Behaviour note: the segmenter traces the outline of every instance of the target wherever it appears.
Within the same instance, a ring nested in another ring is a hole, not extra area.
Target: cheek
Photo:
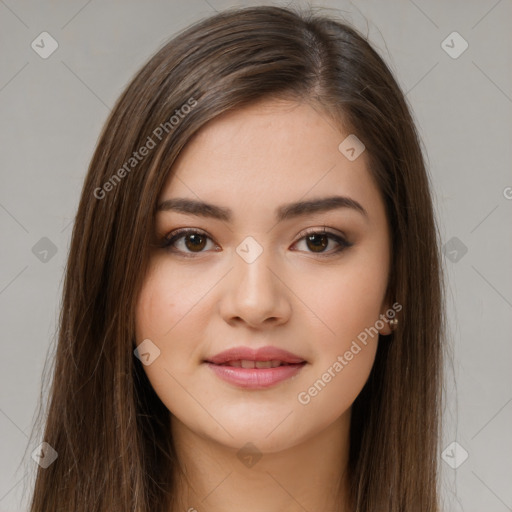
[[[312,331],[315,347],[315,359],[306,378],[301,382],[302,386],[297,396],[298,403],[304,408],[303,412],[309,416],[318,418],[322,425],[327,426],[350,408],[366,383],[374,363],[378,342],[378,333],[375,324],[379,318],[380,309],[387,282],[379,273],[359,272],[352,268],[351,272],[334,274],[322,291],[311,297],[312,310],[314,307],[322,321],[315,335]]]
[[[335,271],[328,270],[325,276],[317,275],[300,278],[300,289],[296,288],[299,296],[305,298],[306,311],[311,318],[311,325],[315,325],[315,346],[320,356],[324,355],[330,357],[349,348],[352,341],[369,329],[371,334],[376,334],[370,328],[375,326],[380,314],[383,313],[382,306],[387,286],[387,268],[383,262],[375,263],[371,266],[370,262],[364,259],[357,260],[353,259],[345,267],[341,267]],[[369,340],[377,340],[377,336],[368,335]]]
[[[190,286],[190,277],[185,278],[182,273],[178,272],[171,266],[157,260],[150,268],[137,301],[135,315],[136,345],[149,338],[160,351],[151,363],[142,366],[155,392],[170,411],[186,409],[190,404],[180,389],[179,382],[186,382],[189,370],[182,361],[192,361],[194,357],[194,329],[190,323],[196,310],[194,306],[205,292],[201,286]]]
[[[174,323],[173,319],[178,316],[181,312],[176,300],[176,296],[171,293],[171,287],[167,287],[163,278],[159,280],[158,275],[151,274],[146,281],[139,297],[136,310],[136,334],[138,342],[148,338],[156,341],[161,338],[165,331],[170,329]]]
[[[207,284],[191,280],[191,276],[185,277],[183,272],[178,272],[173,266],[158,262],[150,269],[138,299],[136,310],[136,334],[138,343],[146,338],[153,339],[158,343],[162,343],[166,338],[168,339],[171,332],[175,333],[180,330],[180,324],[189,314],[193,313],[196,306],[207,291]]]
[[[203,273],[197,269],[187,270],[175,264],[171,264],[163,258],[156,257],[149,270],[137,301],[135,315],[136,345],[147,339],[154,343],[161,353],[151,364],[143,367],[158,394],[163,393],[163,399],[179,386],[172,377],[182,382],[192,375],[204,354],[204,334],[211,319],[213,305],[208,296],[220,278],[216,273]]]
[[[181,343],[180,339],[184,336],[183,327],[186,326],[187,314],[192,308],[193,297],[186,292],[194,287],[184,288],[178,274],[163,265],[153,265],[147,276],[137,302],[135,315],[136,345],[148,339],[158,348],[153,348],[155,355],[159,349],[159,355],[149,364],[142,366],[157,394],[165,401],[166,390],[172,389],[175,384],[171,376],[176,374],[176,361],[190,358],[191,343]]]
[[[349,408],[360,392],[366,381],[373,365],[378,343],[378,333],[371,329],[378,319],[380,300],[372,293],[367,293],[360,280],[345,277],[330,283],[316,299],[318,312],[323,322],[313,337],[315,346],[315,358],[304,387],[301,391],[306,392],[312,405],[308,405],[308,414],[318,407],[318,415],[324,415],[327,423]]]
[[[328,426],[343,414],[349,411],[367,381],[374,362],[377,346],[376,341],[366,346],[356,341],[345,350],[338,351],[338,355],[324,364],[317,364],[317,373],[312,374],[304,387],[297,393],[297,401],[302,409],[302,414],[315,418],[321,423],[320,428]]]
[[[357,397],[365,384],[373,366],[378,344],[378,322],[387,285],[387,260],[374,256],[383,252],[370,249],[361,253],[335,272],[330,271],[328,278],[321,279],[322,286],[315,285],[314,279],[304,279],[302,296],[308,297],[307,304],[309,309],[314,312],[319,321],[315,319],[316,331],[311,333],[315,348],[315,359],[297,401],[306,408],[307,413],[322,419],[327,424],[349,408]]]

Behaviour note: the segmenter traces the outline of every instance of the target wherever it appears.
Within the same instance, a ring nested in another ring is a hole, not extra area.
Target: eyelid
[[[199,228],[190,228],[186,227],[188,228],[177,228],[177,229],[170,232],[168,234],[163,237],[163,242],[167,242],[180,235],[185,234],[200,234],[212,239],[212,237],[205,231]]]
[[[299,232],[296,236],[298,241],[304,237],[310,234],[328,234],[336,237],[341,238],[348,243],[348,238],[346,234],[342,231],[338,230],[334,230],[334,228],[330,228],[324,225],[320,228],[307,228]]]

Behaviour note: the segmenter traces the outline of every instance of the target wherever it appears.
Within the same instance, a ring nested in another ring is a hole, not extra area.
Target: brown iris
[[[308,246],[308,248],[312,249],[313,252],[321,252],[321,250],[326,248],[328,244],[329,237],[327,235],[323,234],[311,234],[306,237]],[[314,242],[316,240],[320,243],[314,243],[310,246],[310,242]],[[319,250],[316,249],[321,249]]]
[[[205,235],[199,234],[189,234],[184,237],[185,239],[185,244],[187,248],[192,251],[196,249],[200,251],[205,248],[207,238]],[[190,239],[191,243],[188,243]]]

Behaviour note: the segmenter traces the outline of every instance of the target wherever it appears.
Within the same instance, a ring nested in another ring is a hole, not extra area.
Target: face
[[[310,105],[274,100],[265,100],[217,118],[201,130],[182,151],[159,198],[155,237],[162,243],[152,254],[150,267],[136,307],[136,345],[146,340],[154,352],[144,369],[156,393],[172,414],[172,422],[204,438],[238,449],[249,440],[265,453],[289,448],[350,417],[350,408],[366,381],[374,361],[378,338],[370,328],[389,335],[389,323],[379,321],[390,305],[385,301],[390,260],[389,230],[383,201],[369,173],[365,151],[352,162],[337,148],[347,136],[329,118]],[[335,196],[339,198],[326,204],[320,201]],[[214,207],[199,206],[191,202],[206,203]],[[300,206],[290,207],[293,203],[311,203]]]

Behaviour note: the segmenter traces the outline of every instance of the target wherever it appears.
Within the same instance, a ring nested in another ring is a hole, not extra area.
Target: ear
[[[393,332],[392,331],[388,321],[391,319],[386,316],[385,312],[388,308],[381,314],[380,318],[384,324],[383,328],[378,330],[379,334],[382,335],[389,335]]]
[[[388,289],[381,308],[379,319],[384,324],[383,328],[378,330],[380,335],[390,335],[392,332],[391,328],[388,321],[392,318],[387,315],[388,310],[395,311],[391,307],[391,302],[392,304],[390,293]],[[380,326],[380,321],[379,324]]]

